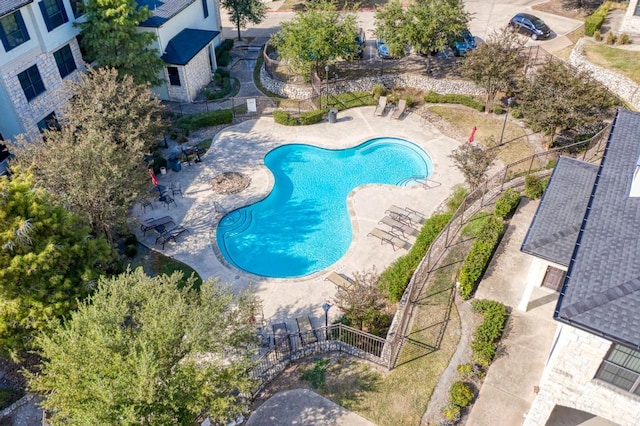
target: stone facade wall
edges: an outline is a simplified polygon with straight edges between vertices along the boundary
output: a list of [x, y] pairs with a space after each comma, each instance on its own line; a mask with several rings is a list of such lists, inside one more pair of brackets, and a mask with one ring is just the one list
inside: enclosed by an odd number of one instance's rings
[[167, 87], [168, 88], [169, 100], [183, 102], [193, 102], [199, 93], [205, 86], [211, 82], [212, 74], [212, 70], [210, 65], [208, 53], [210, 49], [210, 45], [208, 45], [198, 53], [189, 63], [184, 66], [177, 66], [181, 84], [180, 86], [174, 86], [170, 84], [167, 69], [164, 70]]
[[584, 44], [591, 42], [583, 38], [578, 41], [571, 54], [569, 60], [570, 64], [580, 69], [589, 71], [593, 77], [616, 94], [630, 105], [636, 110], [640, 110], [640, 86], [628, 78], [609, 70], [593, 64], [586, 59], [583, 54]]
[[[60, 107], [69, 99], [52, 52], [46, 52], [23, 57], [19, 62], [13, 63], [12, 69], [2, 74], [1, 78], [16, 112], [24, 126], [27, 140], [41, 140], [40, 132], [36, 124], [52, 112], [60, 115]], [[18, 78], [19, 74], [36, 63], [46, 91], [28, 102]], [[84, 72], [86, 69], [75, 37], [69, 42], [76, 65], [77, 70], [64, 78], [71, 78], [79, 72]]]
[[543, 374], [540, 385], [540, 389], [528, 413], [524, 423], [525, 426], [544, 426], [555, 405], [563, 406], [587, 412], [621, 425], [640, 425], [640, 398], [623, 390], [594, 378], [611, 345], [610, 341], [567, 325], [563, 325], [558, 339]]
[[[483, 95], [484, 91], [471, 82], [462, 80], [438, 79], [419, 75], [409, 74], [403, 74], [401, 75], [386, 75], [362, 78], [354, 80], [342, 81], [338, 84], [333, 84], [329, 86], [329, 92], [335, 94], [339, 92], [362, 91], [371, 91], [376, 84], [382, 84], [386, 87], [390, 88], [395, 87], [411, 87], [427, 91], [432, 91], [443, 94], [447, 93], [473, 95]], [[309, 86], [305, 86], [289, 84], [271, 78], [263, 65], [260, 74], [261, 84], [270, 91], [279, 95], [299, 99], [307, 99], [313, 97], [313, 89]]]
[[640, 34], [640, 16], [633, 15], [639, 0], [630, 0], [628, 3], [627, 10], [624, 17], [619, 31], [624, 32], [636, 34]]

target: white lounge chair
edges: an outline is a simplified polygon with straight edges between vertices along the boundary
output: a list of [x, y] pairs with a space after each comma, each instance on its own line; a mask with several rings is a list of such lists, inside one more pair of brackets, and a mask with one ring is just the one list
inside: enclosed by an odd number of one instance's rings
[[393, 234], [385, 231], [378, 228], [374, 228], [367, 236], [373, 236], [380, 239], [382, 244], [387, 243], [391, 244], [394, 250], [401, 248], [407, 249], [411, 246], [408, 242]]
[[342, 288], [346, 288], [350, 287], [353, 283], [350, 279], [346, 278], [342, 275], [334, 271], [325, 278], [325, 280], [327, 280], [333, 283], [337, 286]]
[[422, 214], [416, 211], [409, 208], [403, 208], [393, 205], [387, 209], [385, 213], [390, 214], [396, 219], [402, 222], [407, 222], [410, 226], [413, 222], [418, 223], [424, 223], [426, 219]]
[[404, 99], [400, 99], [398, 105], [398, 106], [394, 111], [391, 117], [391, 118], [395, 119], [399, 119], [404, 112], [406, 108], [406, 100]]
[[388, 226], [393, 230], [399, 231], [405, 238], [407, 234], [408, 235], [412, 235], [414, 236], [418, 234], [418, 230], [405, 223], [403, 223], [395, 219], [390, 216], [386, 216], [377, 223], [384, 224]]
[[386, 108], [387, 101], [387, 97], [385, 96], [380, 96], [377, 107], [376, 106], [375, 113], [373, 113], [377, 116], [382, 116]]

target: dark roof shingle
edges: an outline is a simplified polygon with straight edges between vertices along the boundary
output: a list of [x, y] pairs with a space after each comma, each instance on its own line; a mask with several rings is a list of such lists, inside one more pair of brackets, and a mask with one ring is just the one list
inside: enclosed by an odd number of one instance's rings
[[186, 65], [191, 59], [214, 39], [220, 33], [217, 31], [212, 31], [192, 29], [187, 28], [183, 30], [170, 40], [165, 49], [165, 51], [161, 58], [163, 59], [165, 63], [177, 65]]
[[592, 187], [593, 191], [583, 219], [567, 274], [554, 315], [556, 319], [633, 348], [640, 349], [640, 197], [628, 197], [632, 180], [640, 154], [640, 113], [623, 110], [619, 110], [614, 121], [597, 177]]
[[159, 27], [167, 21], [176, 15], [196, 0], [135, 0], [139, 7], [147, 6], [150, 11], [152, 12], [153, 16], [145, 21], [140, 23], [140, 26], [145, 27]]
[[34, 0], [0, 0], [0, 17], [8, 14], [32, 2]]

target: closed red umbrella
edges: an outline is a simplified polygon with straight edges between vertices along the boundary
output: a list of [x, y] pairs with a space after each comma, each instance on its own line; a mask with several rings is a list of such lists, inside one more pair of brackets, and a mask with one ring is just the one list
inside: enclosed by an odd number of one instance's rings
[[476, 126], [473, 126], [471, 132], [470, 137], [469, 135], [468, 142], [470, 143], [474, 142], [474, 136], [477, 129]]
[[159, 184], [154, 172], [153, 169], [148, 169], [152, 182], [156, 187]]

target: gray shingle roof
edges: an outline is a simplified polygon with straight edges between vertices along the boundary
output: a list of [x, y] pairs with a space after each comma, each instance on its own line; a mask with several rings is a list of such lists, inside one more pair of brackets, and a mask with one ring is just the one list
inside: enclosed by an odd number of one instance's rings
[[539, 205], [521, 248], [522, 252], [565, 266], [569, 265], [583, 217], [587, 207], [593, 184], [598, 170], [598, 166], [567, 157], [560, 157], [553, 172], [549, 184]]
[[145, 27], [159, 27], [167, 21], [176, 15], [196, 0], [136, 0], [136, 2], [140, 7], [145, 6], [153, 13], [152, 17], [145, 21], [140, 23], [140, 26]]
[[640, 113], [618, 110], [613, 126], [578, 237], [576, 246], [553, 317], [559, 321], [570, 324], [624, 345], [640, 350], [640, 198], [628, 196], [632, 179], [640, 153]]
[[170, 40], [165, 49], [165, 51], [161, 58], [168, 64], [181, 65], [186, 65], [193, 57], [210, 43], [219, 33], [218, 31], [212, 31], [192, 29], [187, 28], [183, 30]]
[[32, 2], [34, 0], [0, 0], [0, 17], [8, 14]]

